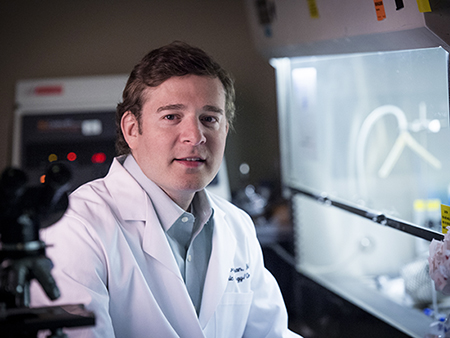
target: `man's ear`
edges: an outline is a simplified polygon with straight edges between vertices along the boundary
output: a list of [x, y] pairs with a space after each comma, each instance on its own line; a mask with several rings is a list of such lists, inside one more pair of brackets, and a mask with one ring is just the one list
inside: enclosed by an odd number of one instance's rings
[[137, 137], [139, 134], [139, 125], [135, 115], [132, 112], [128, 111], [123, 114], [123, 115], [121, 119], [121, 129], [124, 136], [125, 140], [130, 148], [131, 149], [133, 149], [137, 141]]

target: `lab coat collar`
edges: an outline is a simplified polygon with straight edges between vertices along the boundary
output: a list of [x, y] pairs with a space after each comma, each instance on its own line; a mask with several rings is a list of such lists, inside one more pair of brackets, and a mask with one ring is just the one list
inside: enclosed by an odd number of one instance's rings
[[105, 184], [107, 188], [114, 200], [120, 215], [123, 220], [145, 221], [147, 212], [144, 206], [143, 208], [143, 203], [146, 199], [146, 193], [139, 185], [136, 180], [132, 177], [122, 165], [127, 155], [123, 155], [115, 158], [114, 159], [107, 176], [105, 180]]
[[181, 274], [174, 258], [163, 229], [161, 225], [148, 195], [122, 165], [123, 162], [127, 156], [121, 156], [114, 159], [107, 177], [105, 183], [113, 198], [119, 214], [123, 221], [141, 221], [146, 222], [143, 239], [143, 249], [145, 252], [159, 261], [177, 276], [177, 278], [182, 279]]
[[156, 184], [147, 177], [139, 166], [132, 154], [128, 155], [123, 163], [123, 166], [147, 193], [150, 197], [150, 199], [154, 207], [159, 220], [165, 231], [168, 231], [172, 225], [185, 211], [180, 207]]

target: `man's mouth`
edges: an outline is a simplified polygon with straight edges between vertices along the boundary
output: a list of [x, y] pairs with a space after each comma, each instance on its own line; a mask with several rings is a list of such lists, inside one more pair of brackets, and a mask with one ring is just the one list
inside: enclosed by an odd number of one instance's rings
[[191, 168], [197, 168], [203, 166], [203, 165], [206, 161], [206, 160], [200, 157], [187, 157], [183, 158], [176, 158], [174, 161], [183, 165], [186, 167]]
[[174, 160], [179, 161], [196, 162], [205, 162], [205, 160], [199, 157], [186, 157], [188, 158], [182, 158], [176, 159]]

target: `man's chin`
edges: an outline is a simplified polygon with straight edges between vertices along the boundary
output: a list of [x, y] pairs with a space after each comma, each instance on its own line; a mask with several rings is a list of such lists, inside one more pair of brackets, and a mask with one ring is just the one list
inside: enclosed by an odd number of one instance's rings
[[209, 183], [209, 181], [205, 182], [196, 182], [188, 181], [190, 182], [185, 182], [182, 184], [180, 186], [179, 190], [187, 192], [190, 192], [195, 193], [204, 189]]

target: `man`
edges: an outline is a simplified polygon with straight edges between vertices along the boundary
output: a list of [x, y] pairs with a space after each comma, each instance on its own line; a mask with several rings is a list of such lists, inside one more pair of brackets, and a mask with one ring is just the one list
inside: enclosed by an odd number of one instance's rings
[[[71, 337], [185, 337], [189, 338], [204, 337], [292, 337], [296, 335], [288, 330], [286, 310], [276, 281], [263, 265], [263, 259], [253, 224], [248, 215], [228, 202], [207, 192], [205, 188], [217, 174], [222, 160], [228, 131], [234, 115], [234, 93], [233, 82], [227, 73], [203, 51], [180, 42], [176, 42], [151, 52], [133, 69], [123, 93], [123, 102], [118, 105], [116, 120], [118, 127], [117, 150], [122, 155], [115, 159], [106, 177], [86, 184], [70, 195], [70, 207], [61, 221], [45, 230], [41, 238], [52, 246], [47, 251], [55, 266], [53, 273], [62, 294], [57, 304], [82, 303], [96, 314], [96, 326], [69, 332]], [[32, 290], [33, 307], [51, 304], [36, 286]]]

